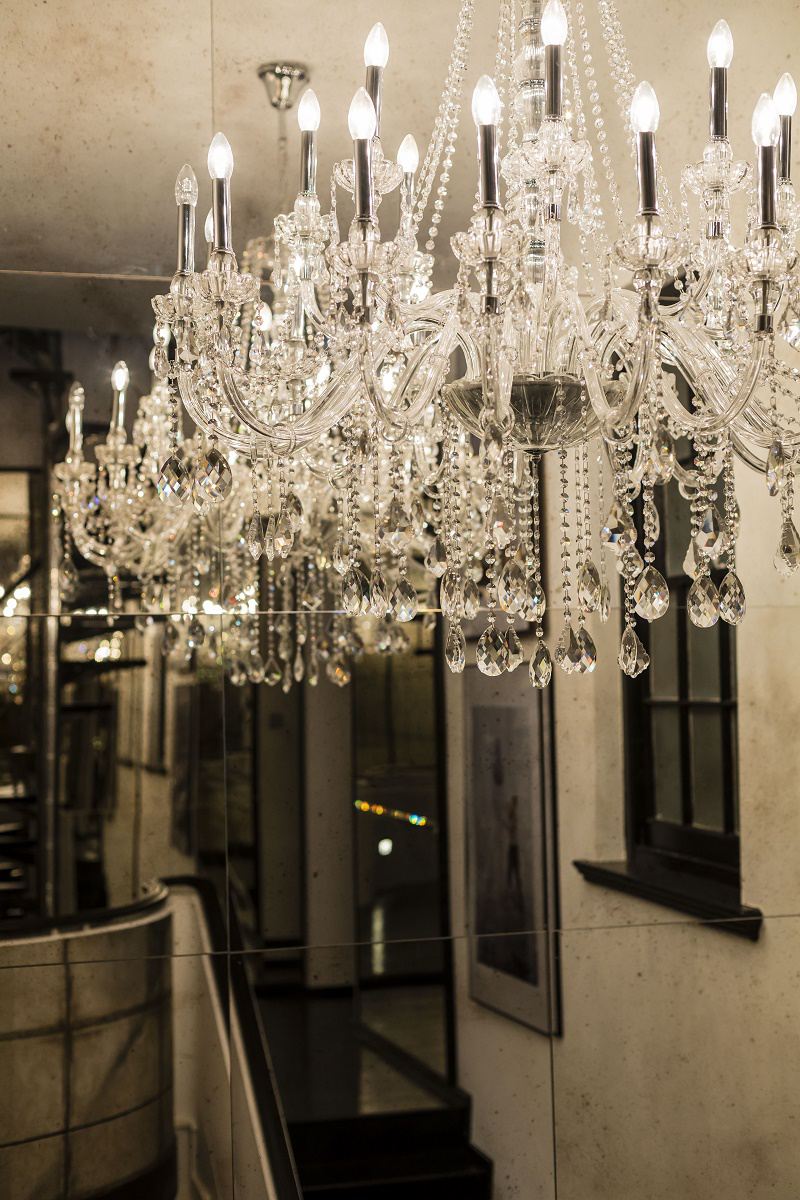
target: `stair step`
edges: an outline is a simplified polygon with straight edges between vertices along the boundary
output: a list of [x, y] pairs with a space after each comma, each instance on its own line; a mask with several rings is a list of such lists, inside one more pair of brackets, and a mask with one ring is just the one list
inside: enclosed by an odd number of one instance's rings
[[290, 1121], [289, 1128], [295, 1158], [301, 1172], [305, 1164], [329, 1164], [395, 1155], [398, 1147], [408, 1146], [419, 1152], [466, 1147], [469, 1141], [469, 1101], [417, 1111], [393, 1112], [317, 1121]]
[[404, 1149], [379, 1157], [372, 1156], [351, 1162], [307, 1164], [299, 1170], [304, 1197], [336, 1200], [405, 1200], [412, 1195], [415, 1200], [491, 1200], [492, 1167], [490, 1161], [470, 1145], [410, 1152]]

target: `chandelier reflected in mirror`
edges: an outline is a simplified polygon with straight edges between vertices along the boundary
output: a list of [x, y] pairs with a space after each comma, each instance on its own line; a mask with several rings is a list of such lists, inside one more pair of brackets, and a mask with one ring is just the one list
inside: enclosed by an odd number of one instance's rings
[[[322, 573], [336, 574], [338, 612], [402, 625], [423, 609], [441, 610], [447, 622], [446, 659], [452, 672], [465, 669], [465, 623], [480, 621], [476, 665], [491, 677], [517, 668], [525, 659], [520, 632], [534, 633], [529, 669], [533, 686], [546, 687], [555, 664], [567, 673], [591, 673], [598, 659], [589, 618], [609, 619], [608, 559], [621, 576], [623, 619], [618, 665], [631, 677], [649, 665], [636, 622], [659, 620], [670, 607], [669, 587], [655, 564], [659, 526], [656, 489], [674, 479], [690, 510], [688, 616], [700, 628], [743, 620], [747, 601], [735, 566], [739, 520], [734, 461], [760, 472], [779, 510], [776, 569], [790, 575], [800, 564], [800, 540], [793, 520], [799, 372], [790, 359], [800, 344], [800, 278], [797, 267], [798, 208], [791, 180], [791, 131], [797, 91], [788, 73], [754, 105], [755, 169], [735, 158], [727, 131], [727, 92], [734, 40], [724, 20], [715, 25], [707, 46], [710, 79], [709, 142], [681, 175], [678, 200], [658, 174], [659, 102], [650, 84], [636, 83], [614, 1], [500, 0], [494, 74], [480, 76], [471, 101], [478, 142], [478, 193], [469, 227], [452, 239], [456, 284], [445, 291], [433, 287], [433, 255], [450, 187], [473, 23], [474, 0], [462, 0], [433, 133], [422, 160], [410, 135], [392, 160], [381, 142], [381, 96], [390, 47], [383, 25], [374, 26], [365, 44], [366, 77], [348, 112], [353, 157], [334, 164], [327, 214], [317, 192], [318, 101], [308, 90], [299, 105], [302, 180], [292, 210], [275, 217], [271, 312], [255, 274], [239, 268], [233, 248], [231, 210], [232, 151], [223, 134], [215, 135], [207, 157], [213, 197], [206, 267], [195, 269], [196, 178], [187, 165], [177, 179], [179, 262], [168, 294], [153, 299], [159, 329], [170, 335], [154, 352], [154, 371], [168, 401], [170, 438], [155, 487], [169, 512], [224, 502], [234, 486], [233, 461], [252, 478], [253, 502], [246, 544], [252, 560], [296, 561], [293, 606], [318, 611]], [[560, 494], [560, 581], [546, 580], [542, 555], [542, 462], [548, 453], [556, 459]], [[639, 210], [631, 223], [622, 214], [620, 165], [612, 157], [606, 122], [616, 109], [635, 158]], [[543, 638], [547, 595], [564, 619], [551, 652]], [[399, 221], [390, 239], [380, 209], [385, 196], [399, 189]], [[189, 454], [179, 434], [181, 406], [197, 428], [198, 449]], [[731, 215], [740, 193], [747, 231], [737, 245]], [[413, 579], [421, 564], [428, 582]]]

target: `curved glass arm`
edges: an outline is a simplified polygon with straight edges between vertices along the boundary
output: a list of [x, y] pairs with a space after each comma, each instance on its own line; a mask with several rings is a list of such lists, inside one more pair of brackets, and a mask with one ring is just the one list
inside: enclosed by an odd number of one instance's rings
[[456, 342], [457, 317], [454, 312], [438, 334], [413, 352], [394, 394], [401, 404], [411, 395], [410, 402], [401, 410], [393, 397], [391, 406], [385, 401], [375, 365], [379, 360], [373, 352], [371, 338], [360, 355], [362, 378], [371, 404], [387, 428], [397, 435], [401, 435], [411, 427], [432, 401], [449, 363], [449, 359]]
[[[625, 395], [618, 405], [613, 406], [608, 402], [599, 373], [592, 359], [596, 353], [596, 345], [591, 334], [586, 314], [577, 293], [569, 293], [571, 315], [579, 338], [583, 345], [582, 365], [590, 402], [596, 414], [605, 427], [621, 427], [627, 424], [635, 414], [643, 397], [650, 385], [657, 361], [656, 353], [659, 331], [658, 319], [648, 306], [644, 294], [640, 297], [639, 304], [638, 326], [640, 333], [636, 355], [632, 364]], [[605, 353], [613, 345], [616, 335], [607, 341]]]
[[768, 338], [765, 334], [754, 334], [751, 356], [744, 370], [738, 373], [725, 363], [710, 340], [691, 327], [675, 324], [662, 332], [662, 342], [665, 355], [672, 359], [694, 391], [712, 411], [692, 413], [683, 406], [675, 393], [668, 389], [664, 390], [664, 404], [668, 414], [694, 432], [712, 433], [718, 432], [734, 421], [743, 411], [752, 397], [766, 357]]

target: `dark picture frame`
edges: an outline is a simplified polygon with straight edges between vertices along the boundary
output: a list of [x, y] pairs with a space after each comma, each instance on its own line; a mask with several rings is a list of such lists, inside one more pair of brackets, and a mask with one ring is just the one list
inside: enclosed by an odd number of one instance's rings
[[551, 688], [538, 691], [531, 686], [526, 665], [496, 678], [485, 677], [471, 664], [464, 672], [464, 725], [466, 766], [467, 916], [470, 933], [469, 988], [471, 999], [545, 1035], [562, 1035], [558, 903], [557, 821]]

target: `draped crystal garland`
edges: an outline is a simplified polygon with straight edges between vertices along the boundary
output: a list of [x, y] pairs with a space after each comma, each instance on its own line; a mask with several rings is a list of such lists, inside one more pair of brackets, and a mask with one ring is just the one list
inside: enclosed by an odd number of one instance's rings
[[[674, 478], [691, 509], [688, 616], [699, 627], [741, 622], [747, 605], [735, 563], [739, 519], [733, 460], [760, 471], [779, 511], [776, 569], [788, 575], [800, 564], [800, 543], [793, 517], [799, 371], [790, 360], [800, 341], [800, 277], [797, 266], [798, 209], [791, 180], [791, 120], [797, 94], [789, 74], [758, 100], [753, 118], [756, 170], [735, 159], [727, 134], [727, 87], [734, 40], [723, 20], [709, 37], [709, 142], [683, 171], [677, 202], [657, 171], [658, 99], [649, 84], [635, 82], [614, 0], [596, 0], [597, 41], [582, 0], [500, 0], [494, 75], [479, 78], [471, 104], [480, 146], [477, 199], [469, 228], [452, 239], [457, 281], [449, 290], [433, 289], [433, 256], [451, 179], [473, 24], [474, 0], [463, 0], [432, 136], [421, 162], [412, 136], [390, 161], [380, 140], [381, 88], [390, 48], [382, 25], [375, 25], [365, 45], [366, 86], [357, 91], [348, 116], [354, 157], [334, 165], [327, 215], [317, 192], [316, 146], [321, 110], [310, 90], [300, 103], [301, 187], [291, 212], [276, 216], [271, 287], [278, 300], [274, 314], [261, 298], [259, 274], [239, 270], [232, 243], [230, 193], [233, 153], [219, 133], [208, 151], [213, 201], [206, 268], [195, 270], [193, 227], [198, 185], [188, 165], [178, 176], [179, 255], [170, 293], [152, 301], [165, 340], [155, 349], [154, 370], [169, 402], [171, 433], [155, 488], [176, 522], [187, 509], [225, 501], [238, 471], [249, 470], [253, 483], [245, 543], [254, 562], [265, 554], [274, 595], [312, 613], [321, 609], [321, 576], [340, 575], [336, 608], [347, 617], [368, 615], [391, 626], [412, 620], [421, 607], [444, 613], [447, 665], [456, 673], [466, 665], [465, 622], [481, 619], [476, 665], [489, 676], [516, 669], [525, 657], [520, 632], [532, 631], [531, 684], [546, 687], [554, 662], [567, 673], [592, 672], [597, 658], [589, 617], [609, 618], [608, 558], [622, 577], [623, 622], [618, 665], [632, 677], [649, 665], [636, 622], [658, 620], [669, 607], [669, 590], [654, 561], [659, 525], [654, 490]], [[541, 551], [542, 456], [556, 457], [560, 484], [560, 583], [545, 579]], [[606, 125], [614, 112], [625, 124], [636, 166], [640, 205], [634, 222], [624, 220], [620, 174], [633, 168], [612, 158]], [[379, 220], [381, 199], [400, 188], [400, 218], [392, 240]], [[543, 626], [548, 594], [563, 623], [551, 654]], [[197, 447], [188, 453], [178, 431], [181, 404], [197, 428]], [[561, 242], [565, 223], [577, 231], [577, 258], [571, 262]], [[741, 246], [734, 239], [732, 214], [738, 203], [746, 230]], [[422, 600], [413, 577], [421, 564], [429, 580]], [[718, 589], [711, 566], [725, 569]]]

